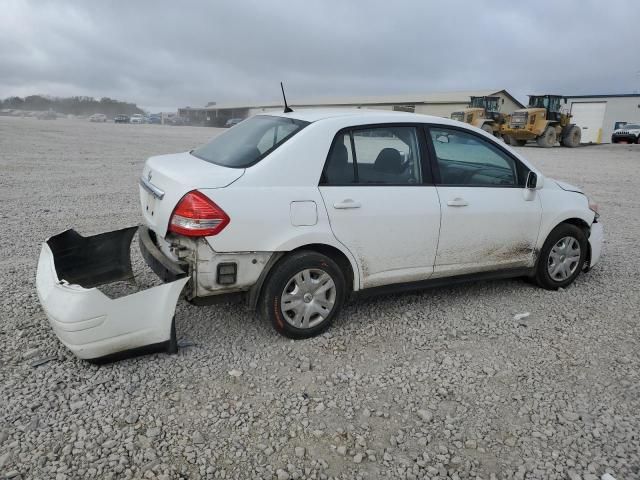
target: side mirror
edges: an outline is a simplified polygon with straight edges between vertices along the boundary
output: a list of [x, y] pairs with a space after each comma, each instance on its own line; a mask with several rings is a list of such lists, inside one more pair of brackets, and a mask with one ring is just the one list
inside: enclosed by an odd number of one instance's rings
[[527, 176], [526, 181], [526, 188], [533, 190], [539, 190], [543, 187], [544, 183], [544, 177], [541, 175], [539, 175], [532, 171], [530, 171]]

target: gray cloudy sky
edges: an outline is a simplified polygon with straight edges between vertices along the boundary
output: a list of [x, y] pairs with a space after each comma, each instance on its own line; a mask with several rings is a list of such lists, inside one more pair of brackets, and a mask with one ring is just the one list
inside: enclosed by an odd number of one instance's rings
[[342, 0], [128, 1], [0, 0], [0, 97], [31, 94], [108, 96], [134, 102], [151, 109], [203, 105], [210, 101], [271, 101], [279, 99], [279, 81], [284, 80], [289, 99], [316, 97], [465, 90], [481, 88], [506, 88], [521, 99], [530, 92], [574, 94], [605, 93], [629, 93], [640, 90], [638, 0], [560, 0], [512, 1]]

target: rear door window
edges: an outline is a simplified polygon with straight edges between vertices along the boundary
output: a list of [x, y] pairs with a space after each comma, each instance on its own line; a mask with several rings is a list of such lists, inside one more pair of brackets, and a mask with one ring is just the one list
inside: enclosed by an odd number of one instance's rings
[[375, 185], [416, 185], [422, 183], [422, 177], [420, 151], [417, 128], [412, 126], [385, 126], [368, 128], [356, 129], [340, 133], [336, 138], [326, 162], [322, 183], [326, 185], [343, 185], [352, 184]]
[[355, 167], [351, 145], [351, 137], [348, 132], [340, 134], [336, 137], [330, 154], [327, 161], [325, 173], [325, 183], [333, 185], [347, 185], [356, 183], [355, 176]]

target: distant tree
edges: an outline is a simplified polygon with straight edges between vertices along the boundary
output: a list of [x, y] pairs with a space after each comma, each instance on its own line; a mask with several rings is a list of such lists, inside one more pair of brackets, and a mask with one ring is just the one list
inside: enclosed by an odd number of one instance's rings
[[19, 97], [9, 97], [3, 101], [3, 108], [14, 109], [19, 109], [23, 108], [24, 104], [24, 99], [23, 99]]
[[32, 95], [24, 98], [16, 97], [10, 97], [0, 101], [1, 108], [29, 110], [34, 111], [45, 111], [51, 109], [57, 112], [65, 114], [82, 115], [90, 115], [96, 113], [102, 113], [110, 117], [112, 117], [120, 113], [130, 115], [137, 113], [144, 113], [143, 110], [133, 103], [122, 102], [108, 97], [103, 97], [99, 100], [92, 97], [82, 96], [78, 96], [62, 98], [58, 97], [50, 97], [39, 95]]

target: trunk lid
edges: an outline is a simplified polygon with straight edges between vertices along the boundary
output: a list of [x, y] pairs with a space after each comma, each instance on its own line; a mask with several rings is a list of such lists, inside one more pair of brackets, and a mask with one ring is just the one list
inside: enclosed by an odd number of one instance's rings
[[187, 152], [151, 157], [146, 161], [140, 180], [140, 198], [143, 217], [146, 225], [162, 238], [166, 235], [169, 219], [176, 205], [185, 194], [192, 190], [224, 188], [239, 179], [244, 174], [245, 169], [220, 166], [201, 160]]

